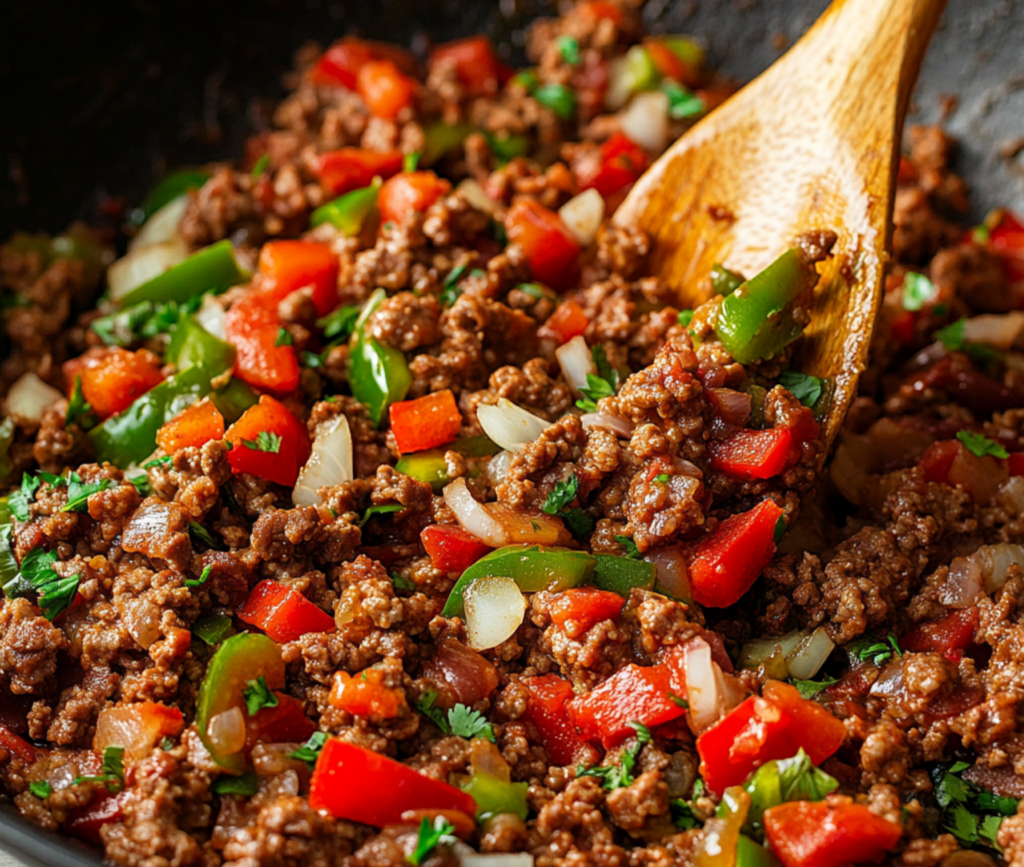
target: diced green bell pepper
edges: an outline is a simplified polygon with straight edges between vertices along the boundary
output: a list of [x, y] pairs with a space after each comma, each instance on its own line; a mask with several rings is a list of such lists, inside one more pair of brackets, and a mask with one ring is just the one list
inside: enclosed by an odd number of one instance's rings
[[524, 156], [528, 153], [530, 144], [529, 140], [526, 136], [517, 134], [501, 136], [491, 133], [486, 133], [487, 140], [492, 151], [502, 165], [517, 157]]
[[765, 810], [786, 802], [798, 800], [821, 801], [839, 786], [838, 781], [814, 765], [804, 750], [800, 749], [795, 757], [787, 759], [769, 761], [756, 770], [743, 785], [750, 797], [751, 801], [747, 822], [753, 829], [760, 829]]
[[378, 193], [382, 184], [378, 178], [370, 186], [348, 192], [314, 210], [311, 216], [310, 223], [313, 228], [327, 222], [331, 224], [347, 237], [354, 237], [360, 234], [363, 224], [376, 205]]
[[215, 406], [229, 425], [237, 421], [246, 410], [258, 402], [259, 396], [251, 387], [244, 382], [232, 377], [228, 382], [215, 390], [211, 396]]
[[402, 456], [395, 466], [396, 471], [431, 485], [436, 493], [440, 493], [450, 480], [447, 474], [447, 466], [444, 457], [446, 451], [454, 451], [470, 458], [480, 458], [495, 454], [501, 449], [486, 436], [482, 435], [458, 440], [444, 447]]
[[815, 285], [818, 276], [814, 267], [796, 248], [787, 251], [762, 271], [736, 289], [734, 293], [724, 299], [718, 311], [715, 331], [723, 346], [738, 363], [745, 364], [758, 360], [771, 358], [799, 336], [804, 327], [794, 320], [790, 305], [792, 301]]
[[420, 158], [420, 164], [424, 167], [429, 167], [460, 146], [467, 137], [476, 131], [476, 126], [467, 123], [447, 124], [439, 121], [429, 126], [424, 132], [424, 145]]
[[157, 183], [147, 196], [136, 214], [132, 215], [133, 222], [140, 226], [160, 208], [190, 191], [200, 189], [211, 176], [208, 172], [197, 170], [182, 170], [166, 176]]
[[593, 582], [598, 588], [614, 592], [627, 598], [633, 588], [649, 589], [654, 589], [656, 577], [656, 566], [646, 561], [611, 555], [594, 554], [596, 561]]
[[12, 523], [12, 515], [9, 504], [9, 496], [0, 497], [0, 526]]
[[381, 344], [365, 334], [365, 322], [387, 297], [383, 289], [377, 289], [369, 298], [357, 322], [349, 343], [350, 353], [349, 381], [353, 396], [367, 407], [371, 419], [378, 427], [390, 403], [404, 400], [412, 381], [412, 377], [404, 355], [400, 350]]
[[209, 722], [216, 716], [235, 707], [245, 709], [243, 692], [249, 682], [263, 676], [271, 689], [282, 689], [285, 679], [285, 667], [278, 645], [269, 637], [259, 634], [242, 633], [225, 639], [212, 658], [200, 688], [196, 709], [196, 725], [199, 736], [215, 761], [229, 773], [243, 774], [246, 764], [244, 749], [226, 755], [215, 748], [208, 735]]
[[155, 277], [129, 291], [120, 301], [122, 306], [129, 306], [144, 301], [166, 302], [171, 301], [182, 303], [209, 290], [222, 291], [247, 280], [250, 275], [238, 263], [230, 240], [222, 240], [197, 252]]
[[723, 296], [729, 296], [738, 288], [743, 284], [744, 280], [741, 275], [727, 268], [719, 263], [714, 265], [711, 270], [710, 276], [712, 287], [716, 294]]
[[626, 53], [624, 59], [623, 82], [630, 93], [646, 90], [654, 88], [658, 81], [660, 76], [651, 56], [647, 49], [639, 45], [634, 45]]
[[156, 434], [163, 424], [212, 391], [211, 378], [218, 375], [203, 367], [191, 367], [169, 378], [137, 399], [124, 412], [111, 417], [89, 432], [99, 461], [106, 461], [122, 468], [142, 461], [156, 449]]
[[704, 62], [704, 51], [701, 45], [692, 37], [681, 35], [659, 37], [659, 40], [689, 67], [695, 70], [700, 68]]
[[779, 867], [779, 862], [775, 855], [764, 846], [741, 834], [737, 841], [735, 867]]
[[192, 629], [193, 634], [212, 647], [219, 645], [227, 638], [234, 634], [233, 622], [229, 616], [216, 614], [199, 618], [194, 623]]
[[213, 335], [204, 328], [193, 315], [181, 318], [171, 333], [165, 357], [165, 361], [176, 366], [179, 371], [195, 366], [206, 367], [213, 377], [230, 369], [234, 366], [236, 351], [233, 345]]
[[476, 818], [479, 823], [499, 814], [506, 813], [514, 814], [525, 821], [528, 815], [528, 809], [526, 798], [528, 783], [524, 782], [516, 783], [504, 781], [491, 774], [481, 772], [474, 774], [461, 788], [476, 800], [477, 808]]
[[536, 546], [512, 545], [503, 547], [489, 553], [465, 570], [453, 588], [442, 613], [445, 617], [462, 616], [464, 612], [464, 594], [469, 585], [483, 577], [501, 576], [512, 578], [523, 592], [536, 592], [542, 590], [560, 591], [583, 584], [592, 578], [596, 565], [595, 557], [584, 552]]

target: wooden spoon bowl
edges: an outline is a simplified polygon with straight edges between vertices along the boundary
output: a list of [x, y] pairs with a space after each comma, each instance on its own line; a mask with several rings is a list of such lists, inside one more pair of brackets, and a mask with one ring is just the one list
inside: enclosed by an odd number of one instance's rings
[[830, 381], [833, 391], [821, 431], [827, 447], [840, 429], [867, 361], [891, 237], [891, 218], [903, 120], [925, 51], [945, 5], [945, 0], [835, 0], [803, 38], [780, 60], [687, 132], [644, 174], [615, 213], [615, 224], [644, 229], [652, 238], [651, 270], [676, 289], [682, 308], [696, 307], [712, 295], [708, 274], [718, 262], [751, 278], [808, 231], [832, 230], [839, 236], [833, 254], [814, 292], [810, 324], [796, 345], [792, 366]]

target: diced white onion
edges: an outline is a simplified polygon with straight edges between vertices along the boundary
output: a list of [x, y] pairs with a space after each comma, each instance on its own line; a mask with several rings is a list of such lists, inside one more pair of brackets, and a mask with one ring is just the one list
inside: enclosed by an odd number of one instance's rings
[[353, 480], [353, 448], [348, 420], [342, 413], [334, 418], [319, 424], [309, 460], [299, 473], [293, 493], [293, 504], [301, 506], [317, 505], [322, 501], [317, 489]]
[[509, 470], [514, 454], [507, 450], [503, 450], [492, 456], [486, 467], [487, 479], [494, 485], [500, 484], [505, 478]]
[[495, 405], [483, 404], [477, 407], [477, 415], [481, 426], [490, 439], [502, 448], [518, 452], [524, 445], [534, 442], [548, 426], [548, 422], [510, 402], [505, 398], [500, 398]]
[[510, 638], [522, 623], [527, 605], [524, 595], [512, 578], [501, 576], [479, 578], [466, 589], [464, 597], [468, 643], [471, 648], [478, 651], [493, 648]]
[[599, 411], [594, 413], [586, 413], [580, 418], [584, 427], [604, 430], [623, 438], [631, 437], [635, 426], [629, 421], [611, 413]]
[[794, 678], [802, 680], [810, 679], [815, 676], [831, 653], [835, 646], [824, 627], [819, 627], [809, 636], [800, 642], [786, 657], [786, 662], [790, 675]]
[[644, 560], [655, 565], [656, 569], [656, 589], [667, 593], [676, 599], [691, 600], [692, 594], [688, 576], [688, 572], [682, 552], [678, 547], [657, 548], [645, 555]]
[[460, 853], [460, 864], [464, 867], [534, 867], [534, 856], [528, 853], [479, 853], [473, 852], [464, 854]]
[[625, 56], [619, 56], [609, 62], [609, 80], [605, 95], [605, 106], [610, 110], [614, 111], [623, 107], [631, 95], [634, 78], [629, 71], [629, 65]]
[[602, 195], [595, 189], [589, 189], [572, 198], [559, 209], [558, 213], [563, 222], [582, 247], [587, 248], [594, 242], [604, 217], [605, 204]]
[[963, 337], [966, 342], [983, 343], [1004, 350], [1010, 350], [1024, 331], [1024, 312], [1016, 310], [1003, 314], [986, 314], [973, 317], [964, 322]]
[[227, 755], [241, 751], [245, 747], [246, 731], [245, 720], [241, 709], [235, 706], [212, 717], [207, 724], [207, 734], [215, 755]]
[[731, 389], [723, 388], [710, 389], [715, 401], [719, 406], [722, 418], [727, 423], [739, 426], [745, 426], [750, 416], [752, 401], [751, 395]]
[[445, 487], [444, 492], [445, 502], [455, 515], [458, 522], [461, 527], [485, 543], [494, 547], [500, 547], [508, 543], [508, 534], [503, 525], [488, 513], [481, 503], [477, 501], [469, 490], [464, 478], [458, 478]]
[[971, 556], [955, 558], [950, 565], [948, 580], [940, 589], [939, 600], [944, 605], [955, 608], [964, 608], [972, 606], [985, 594], [991, 594], [999, 590], [1005, 585], [1010, 567], [1015, 565], [1024, 570], [1024, 546], [1010, 543], [999, 543], [994, 545], [981, 546]]
[[802, 631], [794, 631], [781, 636], [758, 639], [745, 643], [741, 649], [738, 661], [739, 668], [756, 669], [762, 667], [766, 676], [783, 681], [789, 676], [789, 670], [785, 658], [807, 637], [807, 633]]
[[167, 242], [180, 237], [180, 223], [189, 202], [188, 195], [183, 195], [168, 203], [152, 214], [134, 237], [128, 243], [128, 250], [138, 249], [154, 244]]
[[577, 335], [555, 350], [556, 357], [567, 382], [576, 394], [580, 393], [582, 389], [587, 387], [587, 374], [597, 374], [597, 369], [592, 356], [591, 351], [582, 335]]
[[111, 265], [107, 273], [109, 293], [112, 300], [119, 301], [132, 290], [183, 261], [189, 254], [188, 246], [182, 237], [177, 237], [168, 241], [134, 249]]
[[668, 143], [669, 123], [668, 114], [669, 102], [666, 94], [659, 92], [643, 92], [636, 95], [619, 115], [620, 128], [627, 137], [647, 151], [655, 153], [663, 151]]
[[467, 178], [459, 183], [456, 190], [472, 207], [493, 216], [501, 210], [501, 204], [490, 197], [479, 182], [471, 178]]
[[11, 387], [7, 395], [7, 409], [9, 414], [18, 420], [33, 424], [39, 424], [45, 411], [63, 396], [60, 392], [45, 382], [32, 371], [22, 375]]
[[202, 305], [195, 315], [196, 319], [204, 329], [212, 335], [222, 340], [225, 340], [225, 331], [226, 311], [213, 295], [208, 294], [203, 297]]
[[699, 734], [711, 726], [722, 716], [742, 701], [745, 694], [743, 688], [735, 678], [722, 672], [720, 667], [713, 661], [710, 647], [703, 639], [693, 638], [684, 647], [684, 659], [687, 699], [688, 705], [687, 722], [693, 732]]

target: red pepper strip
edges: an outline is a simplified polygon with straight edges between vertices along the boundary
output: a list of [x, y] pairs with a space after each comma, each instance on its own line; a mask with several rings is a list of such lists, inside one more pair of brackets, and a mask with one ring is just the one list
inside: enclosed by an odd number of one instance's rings
[[277, 706], [261, 708], [254, 716], [247, 717], [246, 747], [250, 749], [258, 742], [273, 743], [281, 743], [306, 742], [316, 729], [316, 725], [305, 714], [303, 702], [296, 698], [279, 691], [275, 691], [278, 701]]
[[462, 424], [462, 418], [452, 392], [447, 389], [415, 399], [394, 403], [389, 408], [391, 428], [396, 440], [400, 454], [421, 451], [437, 447], [450, 442], [457, 437]]
[[531, 199], [521, 199], [510, 208], [504, 220], [509, 240], [521, 248], [535, 277], [556, 289], [566, 289], [575, 281], [578, 271], [578, 257], [581, 251], [579, 243], [571, 236], [558, 215]]
[[312, 301], [318, 316], [324, 316], [336, 307], [339, 299], [338, 286], [339, 259], [327, 244], [289, 240], [270, 242], [264, 245], [260, 253], [259, 262], [260, 271], [266, 276], [260, 296], [274, 306], [293, 292], [307, 286], [312, 286]]
[[685, 677], [681, 655], [672, 657], [668, 662], [644, 668], [631, 663], [588, 693], [573, 699], [569, 705], [571, 717], [585, 738], [600, 741], [606, 749], [616, 745], [636, 732], [628, 723], [638, 721], [649, 727], [657, 726], [685, 714], [685, 708], [673, 700], [672, 695], [684, 700], [686, 694]]
[[430, 63], [431, 68], [444, 64], [452, 66], [466, 96], [473, 97], [492, 96], [497, 93], [501, 77], [501, 65], [489, 40], [484, 36], [474, 36], [468, 38], [440, 45], [431, 52]]
[[581, 306], [574, 301], [568, 300], [556, 307], [554, 311], [542, 327], [541, 332], [542, 336], [553, 335], [561, 345], [576, 336], [583, 334], [587, 329], [589, 322]]
[[393, 118], [402, 110], [412, 105], [416, 86], [416, 81], [404, 74], [392, 60], [373, 60], [361, 65], [357, 75], [357, 90], [371, 113], [378, 117], [389, 119]]
[[314, 158], [311, 166], [312, 170], [324, 185], [336, 195], [369, 186], [376, 175], [387, 179], [402, 169], [403, 154], [399, 151], [378, 152], [349, 147], [323, 153]]
[[553, 597], [548, 607], [552, 622], [570, 638], [575, 640], [598, 623], [608, 620], [618, 620], [626, 600], [617, 593], [590, 587], [580, 587], [562, 591]]
[[0, 749], [5, 751], [27, 764], [32, 764], [44, 755], [43, 751], [30, 744], [5, 725], [0, 724]]
[[919, 624], [900, 638], [900, 645], [904, 650], [916, 652], [934, 652], [945, 653], [956, 650], [962, 651], [972, 644], [974, 631], [979, 621], [979, 613], [976, 607], [952, 611], [941, 617]]
[[225, 426], [223, 417], [210, 399], [205, 399], [193, 405], [161, 427], [156, 436], [157, 445], [168, 454], [172, 454], [179, 450], [189, 447], [199, 447], [212, 440], [218, 440], [224, 438]]
[[947, 440], [934, 443], [925, 451], [920, 460], [919, 464], [923, 470], [927, 481], [938, 483], [948, 483], [951, 466], [961, 447], [961, 443], [956, 440]]
[[430, 525], [421, 530], [421, 540], [435, 568], [448, 573], [460, 573], [493, 549], [457, 525]]
[[774, 428], [767, 430], [739, 430], [723, 440], [713, 440], [708, 445], [712, 467], [717, 471], [743, 479], [769, 479], [781, 473], [799, 457], [799, 452], [794, 449], [793, 436], [789, 428]]
[[294, 346], [280, 343], [279, 337], [281, 328], [276, 310], [270, 308], [259, 294], [253, 293], [233, 305], [227, 312], [225, 322], [225, 339], [236, 347], [235, 375], [243, 381], [260, 389], [273, 391], [283, 394], [296, 390], [299, 382], [299, 368]]
[[327, 633], [335, 631], [336, 625], [333, 618], [297, 592], [273, 580], [267, 579], [258, 583], [238, 612], [239, 619], [260, 629], [276, 642], [283, 643], [295, 640], [308, 633]]
[[[294, 485], [299, 471], [311, 455], [311, 446], [307, 429], [282, 403], [267, 395], [262, 395], [258, 404], [249, 408], [224, 434], [224, 439], [233, 445], [227, 457], [234, 473], [248, 473], [273, 482], [288, 486]], [[260, 434], [267, 434], [261, 442]]]
[[525, 678], [519, 682], [529, 691], [526, 714], [522, 717], [537, 730], [540, 741], [552, 762], [557, 765], [570, 765], [574, 760], [577, 752], [584, 744], [569, 715], [568, 705], [575, 695], [570, 682], [554, 674]]
[[793, 801], [770, 808], [764, 814], [763, 825], [772, 850], [785, 867], [833, 867], [877, 861], [897, 844], [902, 834], [900, 826], [872, 812], [869, 808], [847, 800], [843, 803]]
[[423, 213], [442, 196], [452, 188], [450, 182], [429, 171], [399, 173], [384, 183], [379, 191], [377, 203], [382, 223], [401, 223], [411, 212]]
[[312, 81], [321, 84], [332, 84], [339, 83], [351, 90], [355, 90], [359, 68], [375, 57], [373, 49], [368, 45], [352, 37], [346, 37], [331, 45], [316, 63], [311, 73]]
[[100, 829], [103, 825], [119, 822], [123, 819], [123, 808], [129, 794], [126, 790], [115, 794], [98, 787], [93, 799], [87, 806], [72, 811], [62, 829], [69, 834], [90, 843], [101, 844]]
[[427, 776], [388, 757], [331, 737], [324, 746], [311, 779], [309, 802], [313, 810], [327, 810], [333, 817], [380, 827], [399, 822], [404, 811], [422, 809], [456, 809], [473, 816], [476, 812], [476, 802], [470, 795], [445, 782]]
[[647, 157], [642, 149], [620, 131], [616, 133], [601, 146], [599, 160], [592, 157], [581, 158], [574, 168], [574, 172], [581, 190], [593, 188], [607, 199], [635, 182], [643, 172], [647, 164]]
[[720, 522], [710, 534], [698, 543], [686, 560], [694, 601], [710, 607], [726, 607], [735, 603], [744, 595], [771, 559], [775, 551], [774, 533], [778, 520], [784, 511], [771, 500], [765, 500], [749, 512], [734, 515]]
[[744, 701], [697, 738], [697, 749], [701, 759], [701, 775], [709, 788], [718, 795], [730, 786], [740, 784], [758, 767], [768, 761], [792, 756], [802, 747], [816, 764], [820, 764], [841, 746], [845, 737], [845, 725], [816, 703], [802, 698], [794, 687], [770, 680], [765, 686], [763, 697], [752, 696]]
[[70, 395], [77, 377], [81, 377], [82, 396], [99, 418], [104, 419], [127, 408], [139, 397], [161, 383], [164, 379], [159, 358], [144, 348], [134, 352], [117, 347], [91, 349], [81, 356], [64, 363], [63, 372]]
[[976, 412], [987, 414], [1007, 410], [1024, 404], [1024, 394], [976, 370], [968, 357], [961, 353], [951, 353], [941, 359], [929, 369], [910, 378], [902, 388], [910, 387], [917, 391], [933, 388], [944, 391], [956, 402]]

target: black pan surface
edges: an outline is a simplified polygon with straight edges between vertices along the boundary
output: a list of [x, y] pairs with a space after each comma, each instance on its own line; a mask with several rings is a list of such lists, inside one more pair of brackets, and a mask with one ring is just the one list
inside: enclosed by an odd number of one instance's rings
[[[238, 155], [245, 137], [265, 124], [269, 107], [285, 93], [281, 80], [299, 46], [312, 39], [324, 44], [348, 32], [407, 43], [422, 51], [431, 43], [481, 31], [495, 38], [508, 60], [521, 60], [522, 28], [532, 17], [553, 11], [553, 0], [176, 0], [103, 0], [96, 2], [45, 0], [3, 0], [0, 17], [0, 239], [17, 229], [57, 232], [75, 218], [95, 219], [100, 201], [111, 195], [133, 206], [168, 168]], [[925, 64], [911, 121], [945, 120], [947, 128], [962, 140], [957, 167], [972, 185], [975, 218], [997, 203], [1024, 211], [1024, 5], [1012, 0], [952, 0]], [[643, 13], [651, 32], [690, 32], [707, 40], [711, 62], [739, 80], [751, 79], [776, 59], [825, 8], [827, 0], [649, 0]], [[27, 827], [10, 804], [0, 803], [0, 846], [34, 867], [98, 864], [100, 860], [83, 845]]]

